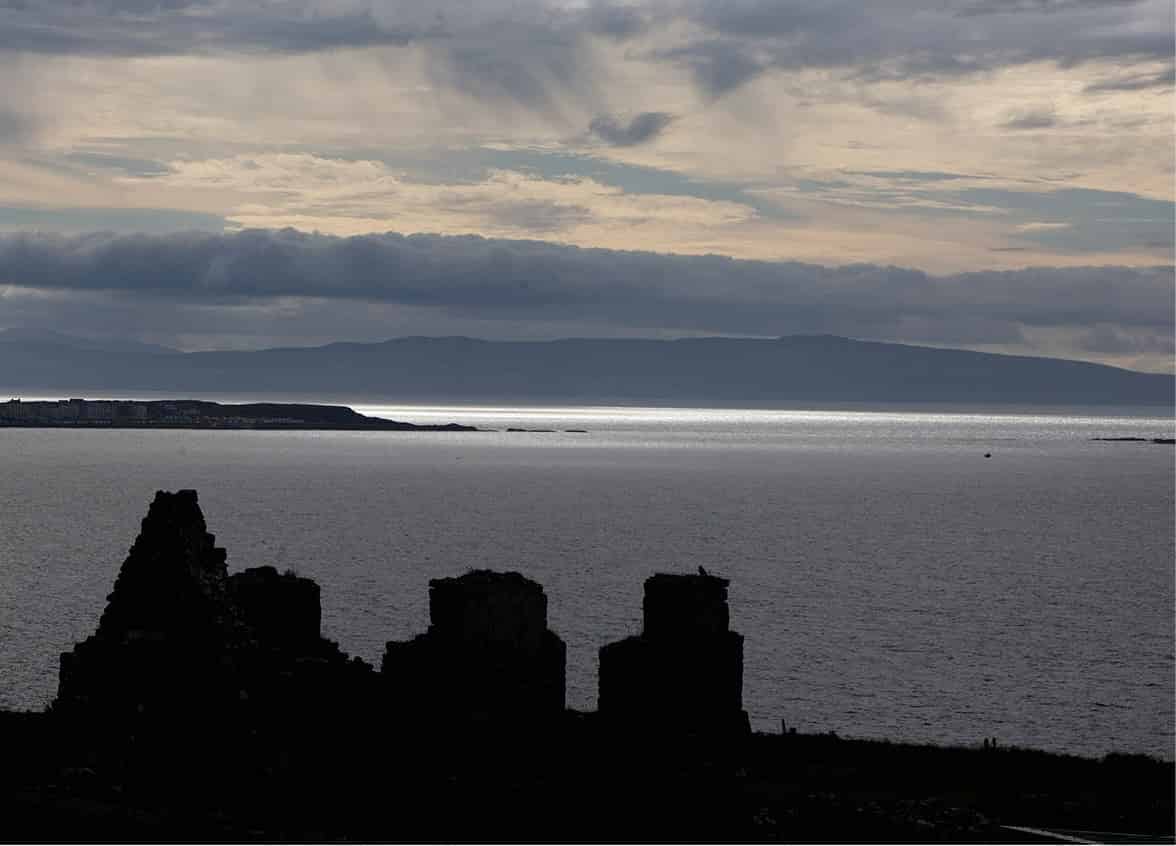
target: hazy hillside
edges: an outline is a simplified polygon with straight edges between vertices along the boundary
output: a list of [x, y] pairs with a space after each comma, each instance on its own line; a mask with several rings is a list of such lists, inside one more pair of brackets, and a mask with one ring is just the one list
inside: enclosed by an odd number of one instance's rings
[[1139, 373], [1088, 363], [856, 341], [832, 336], [793, 336], [775, 340], [711, 338], [668, 341], [636, 340], [565, 340], [549, 342], [492, 342], [463, 338], [403, 338], [375, 344], [337, 343], [322, 347], [180, 354], [150, 351], [82, 349], [45, 339], [10, 341], [0, 336], [0, 389], [168, 392], [175, 395], [232, 393], [368, 397], [395, 400], [517, 400], [599, 402], [932, 402], [1006, 404], [1173, 404], [1174, 377]]

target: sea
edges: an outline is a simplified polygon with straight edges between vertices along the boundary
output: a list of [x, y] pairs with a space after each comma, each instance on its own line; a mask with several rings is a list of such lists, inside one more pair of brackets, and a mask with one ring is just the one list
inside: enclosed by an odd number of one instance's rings
[[386, 641], [407, 639], [428, 626], [428, 581], [478, 568], [519, 571], [544, 585], [550, 625], [567, 643], [567, 701], [572, 708], [595, 708], [599, 647], [641, 630], [642, 582], [654, 572], [709, 572], [728, 578], [732, 628], [745, 635], [744, 704], [757, 731], [835, 732], [844, 736], [969, 746], [994, 737], [1000, 744], [1087, 755], [1138, 753], [1174, 758], [1174, 449], [1149, 442], [1104, 442], [1093, 437], [1174, 437], [1176, 424], [1169, 409], [851, 409], [847, 410], [381, 405], [355, 405], [360, 412], [410, 422], [472, 424], [489, 432], [337, 432], [0, 429], [0, 708], [42, 709], [55, 695], [59, 653], [93, 632], [114, 579], [156, 489], [196, 488], [210, 530], [227, 550], [230, 571], [264, 564], [312, 577], [322, 586], [323, 634], [377, 667]]

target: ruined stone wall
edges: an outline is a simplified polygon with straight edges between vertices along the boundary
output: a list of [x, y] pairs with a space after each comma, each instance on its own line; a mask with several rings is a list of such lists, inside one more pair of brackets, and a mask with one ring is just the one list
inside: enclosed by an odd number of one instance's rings
[[525, 653], [533, 653], [541, 648], [544, 635], [547, 631], [547, 598], [541, 586], [517, 573], [499, 573], [486, 570], [474, 570], [460, 577], [435, 579], [429, 582], [430, 633], [436, 637], [468, 644], [493, 643]]
[[313, 580], [299, 577], [291, 573], [280, 574], [271, 565], [243, 570], [228, 577], [228, 594], [240, 620], [260, 641], [282, 648], [295, 647], [312, 643], [320, 638], [321, 613], [320, 588]]
[[566, 645], [546, 625], [546, 597], [541, 586], [517, 573], [500, 573], [482, 570], [456, 577], [430, 581], [430, 625], [428, 632], [407, 642], [388, 642], [381, 669], [392, 706], [435, 721], [522, 721], [558, 717], [565, 709]]
[[706, 575], [680, 574], [655, 574], [647, 579], [644, 586], [643, 611], [643, 635], [648, 638], [690, 638], [715, 636], [729, 631], [727, 580]]
[[53, 709], [62, 714], [101, 714], [113, 719], [191, 717], [212, 722], [233, 720], [246, 712], [258, 718], [318, 710], [334, 700], [343, 701], [364, 687], [364, 675], [371, 676], [371, 668], [344, 655], [335, 644], [320, 637], [319, 587], [314, 582], [264, 566], [227, 576], [226, 554], [206, 528], [195, 491], [182, 490], [175, 493], [158, 492], [116, 580], [96, 632], [61, 656], [58, 694]]
[[[364, 662], [349, 658], [321, 635], [320, 590], [315, 582], [265, 566], [227, 575], [226, 555], [206, 528], [194, 491], [158, 492], [117, 579], [96, 633], [62, 656], [56, 710], [124, 715], [196, 713], [230, 721], [267, 719], [305, 720], [329, 711], [354, 716], [377, 708], [399, 725], [444, 727], [490, 723], [532, 726], [561, 718], [565, 711], [566, 646], [547, 626], [547, 598], [541, 585], [517, 573], [478, 570], [429, 582], [429, 630], [407, 642], [388, 642], [378, 678]], [[742, 635], [730, 631], [726, 580], [701, 572], [697, 575], [655, 574], [644, 583], [644, 631], [600, 650], [599, 708], [608, 723], [697, 731], [747, 730], [742, 705]]]
[[615, 722], [669, 729], [682, 728], [691, 731], [746, 731], [747, 717], [742, 708], [743, 635], [728, 630], [727, 580], [707, 575], [655, 574], [645, 582], [644, 613], [644, 632], [605, 646], [600, 650], [599, 713]]

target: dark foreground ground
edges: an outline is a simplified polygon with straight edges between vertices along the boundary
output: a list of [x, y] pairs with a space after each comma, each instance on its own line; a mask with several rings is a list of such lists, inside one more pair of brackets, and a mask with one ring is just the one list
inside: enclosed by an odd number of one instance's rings
[[634, 736], [607, 730], [597, 715], [569, 712], [560, 725], [468, 728], [442, 736], [399, 724], [372, 731], [371, 714], [321, 725], [275, 724], [263, 730], [201, 725], [198, 716], [164, 726], [119, 727], [73, 724], [46, 714], [0, 713], [0, 839], [20, 841], [330, 840], [431, 841], [874, 841], [1031, 842], [1035, 837], [1002, 826], [1085, 832], [1089, 839], [1115, 841], [1099, 832], [1145, 835], [1149, 841], [1173, 842], [1174, 765], [1142, 756], [1112, 755], [1096, 760], [1015, 749], [942, 748], [837, 738], [832, 735], [754, 735], [740, 739]]

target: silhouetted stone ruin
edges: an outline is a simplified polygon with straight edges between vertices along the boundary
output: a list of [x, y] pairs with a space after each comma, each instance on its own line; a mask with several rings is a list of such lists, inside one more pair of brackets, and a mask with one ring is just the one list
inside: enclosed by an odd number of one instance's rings
[[334, 643], [320, 637], [319, 586], [312, 581], [263, 566], [227, 576], [225, 550], [215, 546], [215, 536], [207, 532], [195, 491], [184, 490], [174, 493], [158, 492], [142, 524], [142, 529], [120, 571], [95, 634], [62, 655], [56, 711], [128, 719], [172, 718], [180, 713], [199, 713], [203, 719], [242, 717], [248, 710], [259, 716], [292, 715], [361, 691], [375, 679], [370, 667], [355, 659], [349, 660]]
[[644, 625], [642, 634], [607, 645], [600, 650], [599, 710], [604, 719], [642, 729], [682, 729], [694, 733], [748, 733], [748, 717], [742, 706], [743, 636], [730, 630], [727, 597], [728, 580], [706, 574], [657, 574], [646, 579], [643, 607]]
[[[348, 657], [320, 634], [320, 590], [316, 582], [263, 565], [227, 575], [226, 554], [206, 528], [195, 490], [158, 492], [116, 580], [96, 633], [62, 656], [57, 713], [98, 713], [131, 719], [194, 711], [236, 719], [345, 708], [348, 695], [382, 701], [386, 710], [415, 722], [459, 724], [494, 722], [536, 727], [565, 713], [566, 645], [547, 625], [547, 598], [541, 585], [517, 573], [480, 570], [429, 582], [430, 627], [408, 642], [387, 643], [379, 680], [365, 663]], [[645, 581], [644, 632], [600, 650], [600, 711], [609, 720], [687, 732], [746, 730], [747, 718], [742, 708], [742, 636], [728, 630], [727, 580], [701, 573], [697, 575], [658, 574]]]
[[260, 642], [282, 648], [296, 647], [314, 643], [320, 636], [321, 611], [320, 604], [320, 587], [313, 580], [299, 577], [290, 572], [281, 575], [271, 565], [247, 569], [228, 578], [229, 594], [244, 623]]
[[218, 654], [232, 628], [225, 601], [226, 555], [206, 528], [194, 491], [181, 491], [175, 494], [158, 493], [142, 523], [141, 531], [119, 573], [95, 634], [61, 656], [59, 691], [55, 706], [60, 711], [83, 708], [142, 713], [169, 699], [215, 696], [204, 680], [219, 665]]
[[477, 569], [459, 577], [435, 579], [429, 582], [430, 625], [428, 631], [407, 642], [388, 642], [381, 669], [393, 706], [439, 720], [508, 721], [530, 721], [560, 717], [565, 708], [566, 645], [547, 626], [547, 599], [541, 585], [515, 572], [501, 573]]

